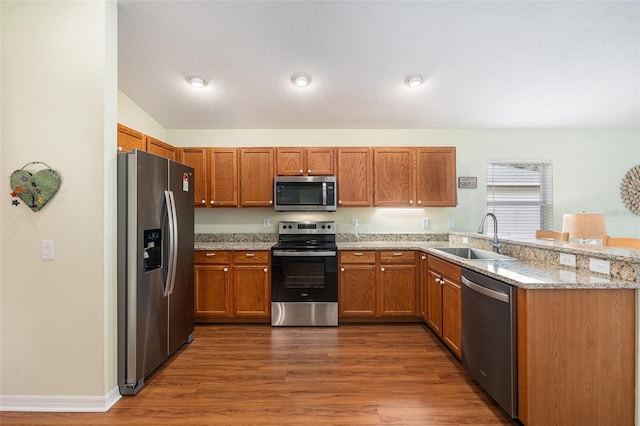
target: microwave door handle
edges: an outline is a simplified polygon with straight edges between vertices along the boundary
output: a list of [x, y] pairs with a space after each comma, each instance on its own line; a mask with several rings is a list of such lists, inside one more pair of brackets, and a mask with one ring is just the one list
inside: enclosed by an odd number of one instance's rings
[[322, 185], [322, 201], [323, 199], [322, 205], [326, 206], [327, 204], [327, 186], [326, 182], [323, 182]]

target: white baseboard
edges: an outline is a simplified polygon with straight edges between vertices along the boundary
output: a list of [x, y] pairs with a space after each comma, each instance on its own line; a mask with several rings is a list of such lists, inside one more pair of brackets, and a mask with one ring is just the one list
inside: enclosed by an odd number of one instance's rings
[[0, 411], [58, 412], [107, 412], [121, 397], [117, 386], [104, 396], [62, 396], [54, 395], [50, 396], [36, 395], [0, 395]]

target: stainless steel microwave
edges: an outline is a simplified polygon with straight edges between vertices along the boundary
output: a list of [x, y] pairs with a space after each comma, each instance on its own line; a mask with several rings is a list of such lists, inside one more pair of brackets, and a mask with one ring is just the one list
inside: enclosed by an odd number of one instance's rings
[[335, 176], [276, 176], [274, 179], [274, 206], [276, 211], [336, 211], [337, 200], [337, 185]]

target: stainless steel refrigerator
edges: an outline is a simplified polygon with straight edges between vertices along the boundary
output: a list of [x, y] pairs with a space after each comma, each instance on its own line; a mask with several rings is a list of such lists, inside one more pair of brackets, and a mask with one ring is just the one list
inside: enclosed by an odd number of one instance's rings
[[135, 395], [143, 388], [145, 379], [152, 373], [182, 345], [192, 341], [194, 330], [194, 296], [193, 273], [194, 218], [193, 201], [194, 177], [192, 168], [143, 151], [118, 154], [117, 214], [118, 230], [117, 256], [118, 342], [118, 382], [121, 395]]

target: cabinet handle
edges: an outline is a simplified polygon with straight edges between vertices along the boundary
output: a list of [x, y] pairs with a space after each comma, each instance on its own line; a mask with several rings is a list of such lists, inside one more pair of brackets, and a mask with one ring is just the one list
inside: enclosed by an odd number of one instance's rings
[[201, 204], [205, 205], [206, 203], [207, 202], [203, 199], [202, 201], [201, 199]]
[[255, 255], [255, 253], [246, 253], [245, 256], [248, 257], [254, 257]]
[[224, 268], [223, 269], [224, 272], [228, 272], [228, 267], [226, 267]]
[[361, 252], [354, 252], [353, 255], [356, 256], [361, 256], [364, 254]]
[[401, 256], [404, 254], [401, 252], [395, 252], [394, 251], [393, 256]]
[[341, 272], [344, 272], [345, 271], [344, 267], [341, 267]]
[[206, 253], [207, 258], [208, 257], [214, 256], [217, 254], [215, 253]]
[[381, 271], [384, 272], [385, 270], [384, 266], [383, 268], [382, 266]]
[[268, 268], [265, 267], [263, 270], [265, 273], [268, 272]]

